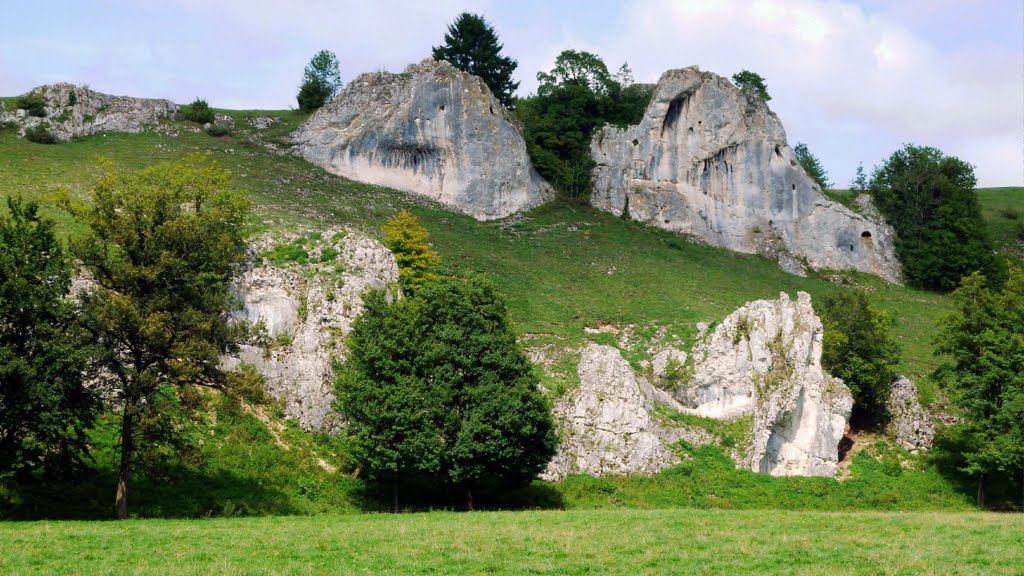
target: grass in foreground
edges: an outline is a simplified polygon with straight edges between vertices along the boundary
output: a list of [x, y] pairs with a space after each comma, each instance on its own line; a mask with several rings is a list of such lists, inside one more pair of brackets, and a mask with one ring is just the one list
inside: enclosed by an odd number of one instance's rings
[[746, 512], [680, 510], [676, 511], [621, 511], [440, 513], [299, 518], [223, 519], [200, 521], [48, 522], [0, 524], [0, 572], [11, 576], [25, 574], [322, 574], [842, 574], [1021, 574], [1024, 566], [1024, 519], [1021, 515]]

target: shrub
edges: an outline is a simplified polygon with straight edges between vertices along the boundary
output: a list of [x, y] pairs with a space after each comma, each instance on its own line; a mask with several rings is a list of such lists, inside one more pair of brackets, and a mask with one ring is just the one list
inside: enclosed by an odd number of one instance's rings
[[49, 125], [42, 123], [26, 129], [24, 135], [25, 139], [35, 143], [44, 144], [54, 144], [58, 142], [56, 137], [49, 128]]
[[206, 100], [198, 98], [190, 104], [182, 108], [180, 113], [180, 117], [185, 120], [195, 122], [201, 124], [213, 123], [215, 119], [214, 111], [209, 106]]
[[220, 137], [229, 136], [232, 132], [231, 128], [227, 126], [217, 124], [213, 124], [206, 129], [206, 133], [211, 136], [216, 137]]
[[323, 106], [328, 100], [333, 95], [334, 91], [329, 84], [321, 80], [313, 78], [305, 80], [301, 86], [297, 95], [297, 99], [300, 110], [307, 113], [311, 113]]
[[36, 93], [31, 93], [19, 97], [16, 102], [16, 107], [27, 111], [30, 116], [45, 118], [47, 114], [45, 109], [46, 103], [44, 95]]

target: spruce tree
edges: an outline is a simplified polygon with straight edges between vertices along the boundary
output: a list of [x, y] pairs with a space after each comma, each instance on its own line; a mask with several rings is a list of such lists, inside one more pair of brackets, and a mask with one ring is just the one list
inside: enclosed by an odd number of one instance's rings
[[797, 143], [793, 150], [797, 160], [806, 172], [819, 186], [823, 191], [829, 189], [832, 184], [829, 180], [826, 172], [817, 158], [809, 152], [807, 145], [802, 143]]
[[513, 100], [513, 94], [520, 84], [512, 81], [512, 75], [517, 67], [517, 61], [501, 55], [502, 46], [493, 27], [482, 17], [476, 14], [462, 13], [448, 28], [443, 45], [433, 47], [433, 59], [449, 61], [456, 68], [477, 76], [484, 80], [495, 96], [506, 107], [511, 107]]

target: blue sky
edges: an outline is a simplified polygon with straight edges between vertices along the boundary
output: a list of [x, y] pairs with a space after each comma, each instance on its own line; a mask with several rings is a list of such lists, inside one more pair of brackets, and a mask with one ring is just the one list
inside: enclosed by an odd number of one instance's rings
[[41, 4], [0, 0], [6, 23], [0, 42], [0, 95], [15, 95], [46, 82], [73, 81], [109, 93], [168, 98], [181, 103], [203, 96], [218, 108], [294, 108], [294, 96], [304, 64], [320, 48], [337, 53], [346, 82], [362, 72], [397, 71], [429, 55], [431, 46], [440, 43], [447, 24], [462, 10], [482, 14], [495, 26], [508, 54], [519, 61], [518, 77], [523, 95], [536, 88], [535, 73], [549, 68], [560, 50], [571, 48], [598, 53], [613, 70], [628, 61], [639, 81], [654, 82], [664, 70], [692, 65], [728, 76], [746, 67], [765, 76], [772, 97], [771, 108], [781, 117], [791, 144], [806, 142], [839, 187], [849, 183], [859, 162], [870, 169], [906, 142], [934, 146], [974, 164], [981, 186], [1024, 186], [1024, 3], [1019, 0], [907, 0], [903, 1], [853, 0], [612, 0], [559, 2], [480, 0], [399, 1], [261, 0], [51, 0]]

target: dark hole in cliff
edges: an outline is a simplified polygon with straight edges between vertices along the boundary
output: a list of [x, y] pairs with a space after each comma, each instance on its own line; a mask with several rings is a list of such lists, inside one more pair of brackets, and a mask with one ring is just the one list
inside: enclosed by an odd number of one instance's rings
[[797, 164], [798, 163], [794, 160], [790, 160], [791, 166], [794, 166], [794, 168]]
[[779, 146], [775, 146], [774, 151], [777, 156], [781, 158], [782, 157], [781, 152], [781, 150]]
[[669, 224], [670, 222], [670, 220], [668, 219], [664, 219], [664, 223], [666, 224]]
[[692, 134], [694, 131], [693, 127], [692, 126], [688, 128], [688, 132]]
[[872, 235], [870, 231], [863, 231], [861, 235], [862, 238], [870, 238], [873, 236]]
[[639, 143], [638, 139], [634, 139], [632, 140], [632, 144], [635, 148], [636, 145], [637, 147]]
[[492, 105], [488, 107], [490, 108], [489, 109], [491, 114], [494, 115], [495, 113], [493, 106]]
[[849, 434], [843, 436], [838, 445], [838, 461], [843, 461], [851, 449], [854, 445], [854, 439]]
[[440, 105], [440, 111], [444, 111], [445, 110], [445, 106], [444, 105]]
[[855, 246], [852, 244], [848, 246], [851, 252], [855, 250]]
[[671, 101], [662, 126], [662, 134], [666, 128], [672, 129], [681, 114], [683, 104], [685, 100], [685, 96], [680, 96]]
[[794, 183], [792, 186], [792, 190], [794, 190], [795, 192], [796, 188], [795, 184]]

